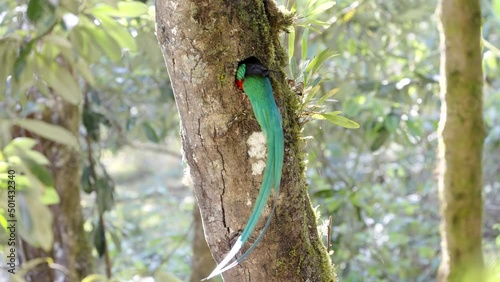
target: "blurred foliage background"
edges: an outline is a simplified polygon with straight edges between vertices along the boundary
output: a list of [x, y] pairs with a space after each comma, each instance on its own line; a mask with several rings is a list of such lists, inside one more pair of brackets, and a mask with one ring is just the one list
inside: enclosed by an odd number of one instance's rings
[[[34, 245], [43, 247], [51, 221], [45, 207], [59, 201], [45, 167], [49, 160], [35, 153], [24, 156], [18, 151], [31, 152], [36, 143], [26, 139], [11, 142], [13, 125], [33, 132], [49, 140], [83, 148], [82, 199], [86, 230], [93, 245], [99, 273], [105, 273], [102, 241], [106, 238], [114, 279], [121, 281], [149, 281], [143, 277], [155, 277], [157, 281], [187, 280], [191, 272], [194, 198], [189, 187], [182, 184], [183, 170], [177, 113], [163, 59], [154, 34], [154, 7], [152, 2], [83, 1], [62, 0], [56, 4], [40, 0], [22, 1], [0, 0], [0, 137], [3, 150], [0, 171], [4, 175], [12, 161], [9, 157], [18, 156], [26, 178], [18, 192], [30, 199], [30, 204], [18, 207], [37, 223], [20, 230], [19, 236]], [[326, 227], [331, 225], [331, 256], [343, 281], [434, 281], [439, 260], [439, 212], [435, 173], [437, 137], [436, 133], [439, 116], [439, 39], [436, 26], [435, 0], [413, 0], [397, 1], [365, 0], [355, 1], [291, 0], [278, 2], [282, 7], [296, 13], [296, 22], [282, 38], [290, 56], [287, 74], [298, 94], [303, 96], [310, 108], [304, 108], [304, 141], [308, 164], [307, 172], [312, 200], [318, 211], [326, 245]], [[487, 130], [484, 159], [484, 252], [487, 265], [492, 267], [500, 261], [500, 117], [500, 0], [483, 1], [484, 90]], [[64, 129], [48, 124], [33, 124], [33, 118], [44, 114], [58, 98], [74, 104], [84, 96], [79, 140], [74, 140]], [[359, 124], [360, 129], [348, 129], [320, 120], [307, 119], [309, 111], [319, 110], [326, 112], [342, 111], [343, 115]], [[6, 244], [7, 232], [2, 228], [1, 243]], [[6, 209], [1, 209], [2, 223], [5, 229]]]

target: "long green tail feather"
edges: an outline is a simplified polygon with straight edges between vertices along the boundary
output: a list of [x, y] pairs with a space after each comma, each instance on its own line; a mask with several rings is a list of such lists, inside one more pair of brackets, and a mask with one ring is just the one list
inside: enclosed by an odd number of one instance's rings
[[[238, 69], [237, 74], [237, 79], [243, 82], [243, 89], [249, 98], [255, 115], [258, 122], [266, 137], [267, 149], [267, 158], [261, 187], [252, 213], [242, 233], [238, 238], [236, 243], [227, 255], [208, 277], [203, 280], [209, 279], [235, 266], [248, 256], [262, 239], [265, 232], [269, 226], [278, 200], [284, 154], [284, 139], [282, 127], [282, 118], [273, 96], [272, 87], [268, 77], [260, 75], [253, 75], [245, 76], [246, 69], [246, 65], [242, 64]], [[253, 232], [259, 220], [266, 205], [271, 192], [271, 188], [274, 188], [274, 201], [272, 210], [263, 229], [260, 233], [256, 240], [244, 254], [235, 261], [228, 265], [229, 261], [237, 254]]]

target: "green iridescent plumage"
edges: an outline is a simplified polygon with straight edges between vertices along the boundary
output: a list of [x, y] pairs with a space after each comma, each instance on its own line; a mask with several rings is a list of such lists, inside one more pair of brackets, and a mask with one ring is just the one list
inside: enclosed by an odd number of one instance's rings
[[[213, 277], [235, 266], [248, 256], [261, 240], [270, 223], [278, 198], [284, 155], [284, 139], [282, 125], [282, 118], [273, 96], [272, 86], [268, 77], [268, 70], [263, 66], [259, 64], [241, 64], [238, 69], [236, 75], [237, 83], [244, 91], [250, 100], [254, 114], [266, 138], [267, 148], [267, 158], [261, 187], [252, 213], [242, 233], [233, 247], [227, 255], [215, 269], [206, 279]], [[260, 218], [270, 195], [273, 189], [275, 198], [272, 211], [263, 229], [260, 233], [256, 240], [244, 254], [231, 264], [228, 264], [240, 250], [254, 230]]]

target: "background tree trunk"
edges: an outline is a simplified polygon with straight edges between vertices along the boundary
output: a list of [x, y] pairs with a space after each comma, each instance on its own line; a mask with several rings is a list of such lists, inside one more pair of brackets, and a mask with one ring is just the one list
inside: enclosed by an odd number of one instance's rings
[[[280, 70], [285, 66], [286, 56], [280, 44], [278, 35], [291, 21], [291, 17], [285, 16], [278, 11], [273, 1], [209, 1], [164, 0], [156, 2], [157, 33], [173, 87], [181, 121], [181, 135], [185, 159], [189, 166], [197, 199], [200, 207], [208, 244], [215, 259], [219, 262], [229, 250], [238, 234], [244, 227], [253, 207], [263, 176], [252, 176], [250, 159], [247, 153], [247, 139], [253, 132], [261, 130], [253, 115], [250, 104], [244, 100], [244, 96], [234, 85], [235, 73], [238, 62], [250, 56], [255, 56], [270, 69]], [[302, 129], [297, 116], [298, 98], [288, 89], [283, 72], [271, 76], [274, 93], [284, 121], [285, 147], [285, 160], [279, 201], [270, 227], [259, 246], [243, 263], [223, 275], [224, 281], [336, 281], [332, 265], [317, 231], [316, 220], [308, 197], [299, 134]], [[262, 219], [256, 230], [261, 230], [264, 224]], [[269, 215], [270, 209], [269, 205], [265, 217]]]
[[[206, 242], [204, 234], [202, 221], [200, 211], [197, 205], [193, 208], [194, 231], [194, 236], [192, 245], [193, 253], [193, 258], [191, 267], [192, 271], [189, 282], [198, 282], [202, 279], [208, 276], [211, 272], [216, 266]], [[214, 277], [213, 279], [208, 280], [209, 282], [216, 281]]]
[[[83, 228], [83, 218], [80, 200], [80, 166], [81, 160], [79, 152], [67, 146], [50, 141], [42, 140], [41, 145], [36, 147], [50, 160], [55, 187], [60, 197], [60, 203], [50, 206], [53, 218], [52, 228], [54, 236], [53, 249], [48, 253], [39, 248], [34, 248], [22, 240], [19, 251], [19, 258], [21, 264], [37, 258], [51, 257], [59, 267], [49, 267], [47, 263], [40, 264], [29, 271], [26, 276], [26, 281], [41, 282], [68, 281], [68, 282], [79, 281], [93, 272], [93, 259], [87, 235]], [[59, 100], [54, 108], [46, 111], [44, 121], [64, 127], [77, 136], [80, 123], [80, 112], [78, 106], [72, 105]]]
[[441, 235], [442, 239], [442, 259], [438, 274], [438, 281], [482, 281], [480, 274], [483, 266], [482, 249], [482, 152], [485, 133], [483, 121], [482, 96], [481, 34], [480, 0], [440, 0], [439, 7], [441, 26], [441, 115], [439, 127], [439, 189], [442, 217]]

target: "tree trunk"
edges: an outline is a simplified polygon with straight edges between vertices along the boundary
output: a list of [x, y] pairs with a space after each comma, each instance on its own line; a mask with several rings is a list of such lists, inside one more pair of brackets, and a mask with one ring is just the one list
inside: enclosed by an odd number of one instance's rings
[[[254, 55], [270, 69], [280, 71], [271, 76], [274, 93], [282, 114], [285, 139], [285, 157], [279, 201], [270, 227], [260, 244], [242, 264], [223, 274], [224, 281], [336, 281], [331, 262], [317, 232], [316, 220], [307, 192], [300, 138], [301, 126], [297, 115], [298, 99], [289, 89], [281, 72], [286, 60], [285, 54], [279, 42], [279, 34], [291, 21], [291, 17], [284, 15], [278, 11], [273, 1], [233, 1], [181, 0], [157, 0], [156, 5], [157, 36], [166, 62], [181, 120], [181, 134], [184, 156], [189, 166], [195, 192], [201, 211], [207, 242], [216, 261], [220, 261], [229, 250], [238, 234], [243, 228], [253, 208], [262, 177], [252, 175], [252, 161], [248, 154], [247, 140], [252, 133], [261, 130], [253, 115], [251, 107], [242, 93], [234, 85], [236, 67], [239, 61]], [[261, 230], [266, 220], [261, 220], [255, 231]], [[264, 217], [269, 216], [271, 202]]]
[[[37, 148], [46, 155], [52, 165], [52, 171], [55, 186], [60, 198], [60, 202], [50, 207], [53, 218], [52, 228], [54, 236], [53, 249], [48, 253], [39, 248], [34, 248], [22, 240], [21, 247], [18, 251], [21, 264], [37, 258], [51, 257], [57, 267], [50, 267], [45, 263], [38, 265], [27, 273], [26, 281], [43, 282], [65, 281], [69, 282], [79, 281], [93, 272], [93, 259], [88, 237], [83, 228], [83, 218], [80, 200], [80, 167], [81, 159], [78, 151], [61, 144], [43, 140]], [[78, 106], [71, 105], [60, 100], [55, 107], [46, 111], [44, 121], [64, 127], [77, 136], [80, 123], [80, 112]]]
[[[216, 265], [212, 257], [207, 245], [204, 234], [201, 216], [198, 206], [195, 206], [193, 210], [194, 229], [193, 248], [193, 256], [192, 263], [191, 267], [192, 271], [189, 282], [198, 282], [209, 275]], [[214, 277], [213, 279], [208, 280], [208, 282], [216, 281]]]
[[439, 189], [442, 217], [441, 234], [442, 258], [438, 274], [438, 281], [482, 281], [480, 274], [483, 266], [482, 249], [482, 151], [485, 132], [483, 121], [482, 100], [482, 73], [480, 40], [481, 36], [481, 16], [479, 0], [441, 0], [439, 4], [441, 44], [441, 116], [439, 126]]

